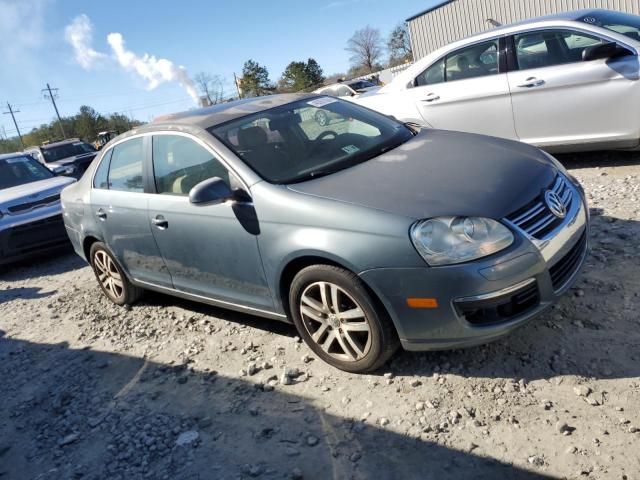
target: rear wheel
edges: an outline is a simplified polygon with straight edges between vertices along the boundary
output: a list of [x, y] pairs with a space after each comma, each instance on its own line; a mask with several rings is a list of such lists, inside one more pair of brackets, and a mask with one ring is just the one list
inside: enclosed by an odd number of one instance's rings
[[329, 265], [315, 265], [301, 270], [293, 280], [290, 290], [290, 303], [293, 320], [301, 336], [312, 350], [326, 362], [340, 369], [355, 373], [375, 370], [384, 364], [397, 349], [398, 339], [394, 329], [385, 311], [378, 307], [360, 279], [349, 271]]
[[91, 246], [90, 253], [91, 265], [100, 286], [105, 295], [113, 302], [119, 305], [131, 304], [136, 302], [144, 291], [131, 283], [124, 274], [111, 254], [102, 242], [96, 242]]

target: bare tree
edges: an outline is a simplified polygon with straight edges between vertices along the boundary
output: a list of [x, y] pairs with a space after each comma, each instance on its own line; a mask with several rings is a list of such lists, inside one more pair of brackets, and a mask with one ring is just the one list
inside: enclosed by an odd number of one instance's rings
[[384, 45], [380, 31], [369, 26], [366, 27], [355, 32], [353, 36], [348, 40], [346, 50], [351, 53], [350, 61], [354, 67], [364, 67], [371, 74], [380, 67], [379, 62], [383, 54]]
[[194, 81], [200, 93], [201, 97], [207, 101], [209, 105], [213, 105], [222, 102], [223, 98], [223, 86], [221, 78], [219, 75], [212, 75], [205, 72], [200, 72], [194, 76]]

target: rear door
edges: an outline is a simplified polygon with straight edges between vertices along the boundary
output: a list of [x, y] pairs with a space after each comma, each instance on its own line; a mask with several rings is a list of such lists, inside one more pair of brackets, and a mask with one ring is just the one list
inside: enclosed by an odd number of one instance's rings
[[147, 213], [147, 205], [149, 194], [145, 192], [145, 144], [151, 137], [137, 137], [118, 144], [105, 154], [94, 176], [94, 184], [91, 193], [91, 210], [101, 231], [104, 242], [115, 255], [120, 263], [133, 279], [166, 287], [172, 287], [171, 277], [153, 237]]
[[582, 61], [582, 53], [585, 48], [608, 41], [592, 33], [564, 28], [529, 31], [514, 35], [510, 41], [516, 70], [507, 73], [511, 91], [516, 132], [520, 140], [539, 146], [548, 146], [606, 142], [637, 141], [639, 126], [640, 87], [638, 77], [638, 58], [634, 54], [619, 58]]
[[435, 128], [448, 129], [489, 135], [512, 139], [516, 138], [511, 108], [511, 100], [508, 81], [501, 57], [500, 39], [496, 38], [466, 46], [450, 53], [432, 64], [414, 79], [414, 87], [407, 90], [406, 94], [410, 96], [426, 123]]

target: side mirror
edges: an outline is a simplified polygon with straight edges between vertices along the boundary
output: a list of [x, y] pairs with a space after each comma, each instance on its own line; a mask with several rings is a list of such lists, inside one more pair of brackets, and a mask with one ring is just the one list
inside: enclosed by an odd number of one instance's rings
[[52, 171], [54, 175], [59, 176], [71, 176], [75, 173], [75, 168], [71, 166], [56, 166]]
[[213, 177], [199, 183], [192, 188], [189, 193], [189, 199], [192, 204], [218, 204], [235, 198], [234, 193], [225, 181], [219, 177]]
[[582, 53], [582, 61], [590, 61], [600, 59], [605, 59], [615, 57], [622, 56], [628, 53], [627, 49], [619, 46], [614, 42], [609, 42], [591, 46], [585, 48]]

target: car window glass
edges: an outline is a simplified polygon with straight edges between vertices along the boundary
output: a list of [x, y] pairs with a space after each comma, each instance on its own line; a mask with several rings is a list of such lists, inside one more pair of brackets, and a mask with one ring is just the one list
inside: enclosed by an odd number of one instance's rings
[[431, 85], [441, 83], [445, 81], [444, 74], [445, 70], [444, 67], [445, 63], [445, 59], [443, 58], [428, 68], [416, 77], [413, 85], [418, 86]]
[[5, 159], [0, 159], [0, 190], [17, 186], [28, 183], [46, 179], [53, 177], [53, 174], [47, 169], [30, 157], [24, 156]]
[[103, 157], [100, 164], [97, 169], [94, 178], [94, 188], [105, 189], [109, 188], [108, 184], [108, 180], [109, 164], [113, 149], [110, 149]]
[[136, 138], [119, 144], [113, 147], [108, 178], [109, 188], [113, 190], [136, 192], [143, 192], [143, 172], [142, 168], [143, 160], [143, 138]]
[[626, 36], [636, 41], [640, 41], [640, 16], [616, 11], [597, 11], [589, 14], [581, 19], [584, 23], [601, 27]]
[[515, 35], [516, 56], [520, 70], [535, 68], [540, 68], [582, 61], [582, 54], [585, 48], [605, 42], [598, 37], [574, 31], [562, 30], [547, 30]]
[[229, 184], [229, 171], [214, 156], [211, 152], [187, 137], [175, 135], [155, 135], [153, 139], [153, 165], [156, 188], [158, 194], [183, 195], [188, 195], [191, 189], [200, 182], [215, 177], [220, 177]]
[[498, 39], [489, 42], [485, 42], [467, 47], [448, 55], [446, 59], [446, 81], [453, 81], [492, 75], [499, 73], [498, 62]]

